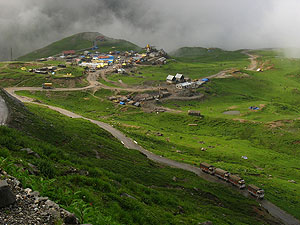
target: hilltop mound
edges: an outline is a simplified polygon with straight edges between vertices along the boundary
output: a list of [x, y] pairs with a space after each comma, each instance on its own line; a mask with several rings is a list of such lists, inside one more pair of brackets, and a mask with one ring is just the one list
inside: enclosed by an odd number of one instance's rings
[[105, 52], [113, 50], [126, 51], [132, 50], [139, 51], [141, 48], [134, 44], [125, 40], [109, 38], [100, 33], [96, 32], [85, 32], [83, 33], [79, 33], [55, 42], [43, 48], [34, 51], [30, 53], [20, 57], [16, 60], [27, 61], [32, 61], [37, 59], [51, 56], [59, 54], [63, 51], [70, 50], [78, 50], [91, 49], [95, 42], [99, 48], [99, 52]]

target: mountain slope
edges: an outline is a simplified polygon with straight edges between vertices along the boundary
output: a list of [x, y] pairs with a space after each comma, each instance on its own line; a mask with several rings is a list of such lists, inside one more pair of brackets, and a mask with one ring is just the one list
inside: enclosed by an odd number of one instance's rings
[[[163, 166], [150, 161], [137, 151], [127, 149], [107, 132], [88, 122], [78, 119], [71, 119], [47, 109], [31, 105], [25, 107], [4, 96], [10, 107], [11, 113], [10, 128], [0, 127], [0, 166], [20, 180], [27, 187], [31, 187], [54, 200], [62, 206], [77, 214], [81, 223], [104, 224], [198, 224], [205, 221], [210, 220], [217, 224], [276, 224], [254, 201], [244, 198], [230, 188], [224, 188], [224, 186], [207, 182], [188, 172]], [[29, 148], [39, 154], [40, 158], [20, 152], [21, 148]], [[27, 174], [33, 164], [40, 171], [31, 175]], [[18, 167], [24, 168], [22, 171]], [[259, 210], [259, 214], [255, 213]]]
[[92, 48], [96, 39], [96, 42], [100, 52], [105, 52], [113, 50], [125, 51], [128, 50], [140, 50], [140, 47], [130, 42], [124, 40], [118, 39], [109, 38], [97, 32], [85, 32], [83, 33], [79, 33], [55, 42], [43, 48], [34, 51], [30, 53], [20, 57], [16, 60], [25, 61], [32, 61], [37, 59], [51, 56], [59, 54], [63, 51], [70, 50], [79, 50], [88, 49]]

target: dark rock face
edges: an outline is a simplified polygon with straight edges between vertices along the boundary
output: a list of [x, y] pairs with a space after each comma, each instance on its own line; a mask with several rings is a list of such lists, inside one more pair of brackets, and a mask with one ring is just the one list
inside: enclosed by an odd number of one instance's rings
[[14, 204], [16, 202], [16, 198], [14, 194], [12, 192], [7, 182], [5, 181], [0, 180], [0, 208], [1, 208]]
[[67, 215], [64, 219], [64, 223], [67, 225], [72, 225], [79, 224], [78, 221], [78, 220], [74, 214], [71, 214]]

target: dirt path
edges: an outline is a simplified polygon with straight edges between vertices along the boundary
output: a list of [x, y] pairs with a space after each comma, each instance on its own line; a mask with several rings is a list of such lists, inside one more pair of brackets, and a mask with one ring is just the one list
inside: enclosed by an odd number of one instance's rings
[[200, 95], [188, 97], [172, 96], [164, 98], [165, 99], [161, 99], [161, 101], [174, 100], [179, 100], [183, 101], [194, 100], [203, 99], [204, 95], [205, 94], [200, 94]]
[[6, 122], [8, 117], [8, 109], [4, 100], [0, 95], [0, 126], [5, 125]]
[[248, 70], [252, 71], [256, 71], [258, 63], [257, 60], [258, 56], [256, 55], [254, 55], [250, 53], [246, 50], [247, 51], [243, 51], [242, 53], [247, 55], [247, 57], [248, 55], [251, 62], [247, 69]]

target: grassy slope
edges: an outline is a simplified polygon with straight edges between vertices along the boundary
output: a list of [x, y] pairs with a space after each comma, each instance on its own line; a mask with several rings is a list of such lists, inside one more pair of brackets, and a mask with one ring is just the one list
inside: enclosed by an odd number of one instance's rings
[[[69, 66], [66, 69], [58, 70], [56, 75], [46, 75], [31, 73], [26, 71], [22, 71], [21, 68], [26, 67], [28, 71], [28, 69], [33, 69], [40, 68], [46, 66], [56, 66], [62, 62], [56, 61], [47, 61], [49, 62], [37, 63], [25, 63], [21, 62], [5, 63], [1, 66], [0, 64], [0, 87], [10, 87], [14, 86], [33, 87], [41, 87], [42, 83], [48, 82], [52, 82], [54, 85], [54, 87], [80, 87], [87, 86], [88, 82], [85, 79], [85, 75], [83, 75], [84, 69], [77, 66], [73, 67]], [[64, 78], [66, 77], [62, 77], [68, 73], [72, 73], [72, 77]]]
[[97, 46], [99, 47], [98, 51], [101, 52], [118, 51], [131, 51], [129, 50], [137, 51], [141, 51], [142, 49], [138, 46], [128, 41], [120, 39], [110, 39], [103, 41], [99, 41], [97, 42]]
[[[142, 155], [136, 151], [126, 149], [108, 133], [87, 121], [67, 118], [53, 111], [28, 104], [28, 109], [18, 106], [14, 106], [11, 123], [10, 127], [17, 127], [19, 131], [10, 128], [0, 127], [0, 166], [22, 181], [24, 187], [31, 187], [54, 200], [80, 217], [82, 223], [105, 224], [196, 224], [200, 222], [210, 220], [217, 224], [272, 224], [267, 220], [263, 220], [254, 212], [253, 208], [258, 207], [254, 201], [246, 199], [232, 190], [219, 185], [206, 182], [194, 175], [183, 171], [162, 166], [149, 161]], [[19, 151], [24, 147], [32, 149], [40, 155], [41, 160], [27, 155]], [[29, 168], [28, 163], [35, 164], [40, 171], [39, 175], [29, 175], [25, 168]], [[70, 168], [76, 168], [78, 172], [74, 173], [70, 172]], [[135, 198], [121, 197], [125, 193]], [[95, 150], [99, 155], [99, 160], [95, 156]], [[176, 181], [172, 178], [176, 176]]]
[[168, 64], [161, 66], [143, 66], [139, 67], [137, 72], [135, 72], [135, 76], [131, 76], [124, 75], [114, 74], [108, 77], [114, 81], [122, 80], [124, 83], [133, 85], [146, 83], [150, 81], [155, 83], [164, 82], [168, 74], [172, 74], [181, 73], [188, 77], [192, 79], [197, 79], [209, 76], [217, 73], [222, 70], [232, 68], [243, 69], [248, 63], [247, 57], [239, 51], [231, 52], [218, 49], [208, 53], [203, 51], [203, 54], [195, 56], [190, 56], [186, 57], [185, 54], [177, 54], [177, 57], [175, 57], [175, 61], [171, 59], [168, 62]]
[[32, 61], [41, 58], [52, 56], [61, 53], [62, 51], [69, 50], [77, 50], [84, 49], [92, 47], [93, 43], [91, 40], [86, 40], [81, 34], [78, 34], [71, 36], [55, 42], [41, 49], [36, 50], [30, 53], [20, 57], [16, 60], [25, 61]]
[[[130, 108], [127, 113], [120, 110], [115, 111], [108, 107], [116, 107], [107, 101], [102, 101], [110, 106], [105, 108], [96, 103], [100, 100], [91, 98], [78, 108], [75, 102], [86, 96], [91, 96], [87, 93], [68, 94], [68, 99], [58, 93], [46, 96], [40, 93], [35, 93], [37, 98], [48, 103], [62, 106], [93, 118], [101, 118], [101, 116], [113, 116], [111, 122], [120, 127], [150, 150], [162, 155], [181, 161], [197, 164], [202, 161], [207, 161], [221, 167], [242, 175], [248, 183], [254, 183], [262, 186], [266, 191], [266, 198], [299, 218], [300, 199], [299, 184], [290, 183], [289, 180], [299, 181], [300, 177], [298, 164], [300, 151], [299, 142], [300, 138], [299, 133], [300, 126], [298, 112], [300, 96], [297, 91], [300, 87], [299, 80], [300, 68], [297, 60], [292, 60], [277, 58], [275, 53], [259, 51], [263, 56], [260, 61], [270, 61], [269, 64], [274, 64], [274, 68], [261, 73], [248, 72], [251, 76], [247, 78], [237, 78], [213, 80], [207, 87], [200, 91], [206, 93], [207, 100], [203, 101], [167, 102], [167, 106], [183, 110], [194, 109], [201, 110], [205, 116], [204, 120], [186, 116], [186, 114], [176, 115], [169, 114], [163, 115], [146, 114]], [[233, 116], [221, 114], [230, 108], [243, 112], [241, 116]], [[266, 104], [265, 108], [257, 112], [249, 111], [248, 106]], [[281, 126], [270, 128], [270, 123], [281, 119]], [[245, 119], [251, 122], [240, 123], [231, 119]], [[199, 127], [188, 127], [189, 123], [198, 123]], [[163, 137], [156, 137], [156, 132], [165, 133]], [[135, 127], [122, 126], [123, 123], [134, 125]], [[242, 155], [248, 156], [248, 160], [241, 160]], [[201, 151], [201, 147], [207, 148], [206, 152]], [[208, 148], [212, 146], [216, 148]]]
[[[52, 56], [60, 53], [66, 50], [79, 50], [84, 49], [91, 48], [96, 37], [102, 34], [97, 33], [80, 33], [63, 39], [55, 42], [41, 49], [39, 49], [23, 56], [18, 58], [18, 60], [23, 61], [32, 61], [41, 58]], [[125, 51], [134, 50], [140, 50], [140, 48], [134, 44], [124, 40], [119, 40], [115, 39], [107, 38], [107, 40], [97, 43], [99, 48], [99, 52], [107, 52], [113, 50]], [[114, 49], [111, 47], [115, 47]]]

